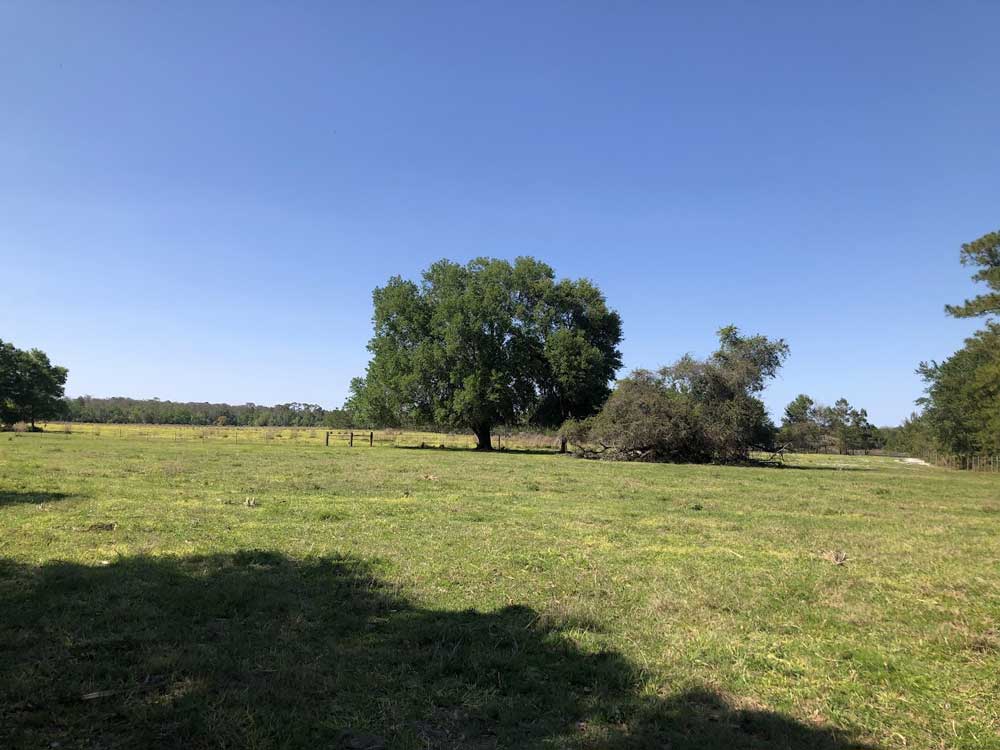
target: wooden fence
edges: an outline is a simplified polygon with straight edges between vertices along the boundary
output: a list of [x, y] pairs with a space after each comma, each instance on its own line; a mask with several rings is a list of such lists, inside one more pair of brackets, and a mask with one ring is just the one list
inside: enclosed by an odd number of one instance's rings
[[368, 431], [367, 434], [363, 431], [326, 431], [325, 436], [325, 446], [330, 447], [331, 437], [336, 441], [337, 439], [344, 440], [348, 442], [349, 447], [354, 447], [356, 439], [359, 445], [363, 445], [366, 441], [369, 447], [374, 447], [374, 431]]

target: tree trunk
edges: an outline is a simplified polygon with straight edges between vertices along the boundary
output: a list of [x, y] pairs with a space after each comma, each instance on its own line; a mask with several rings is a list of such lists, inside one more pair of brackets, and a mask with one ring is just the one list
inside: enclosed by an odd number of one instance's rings
[[493, 450], [491, 442], [491, 426], [487, 424], [478, 426], [473, 429], [477, 439], [477, 446], [476, 450], [485, 451], [489, 451]]

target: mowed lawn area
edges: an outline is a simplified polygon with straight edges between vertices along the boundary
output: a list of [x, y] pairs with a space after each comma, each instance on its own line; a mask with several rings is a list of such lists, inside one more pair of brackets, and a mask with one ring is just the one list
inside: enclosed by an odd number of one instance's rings
[[794, 457], [784, 469], [592, 462], [551, 454], [162, 440], [48, 433], [0, 436], [0, 748], [808, 748], [998, 748], [1000, 740], [1000, 476], [907, 465], [889, 458]]

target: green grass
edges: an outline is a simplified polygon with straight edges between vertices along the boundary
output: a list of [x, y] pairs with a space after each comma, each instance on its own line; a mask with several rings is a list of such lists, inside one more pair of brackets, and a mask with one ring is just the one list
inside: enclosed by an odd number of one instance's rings
[[[888, 458], [796, 457], [787, 469], [613, 464], [555, 455], [338, 447], [280, 442], [138, 440], [100, 435], [0, 435], [0, 747], [365, 748], [474, 748], [963, 748], [1000, 748], [1000, 477], [902, 465]], [[847, 552], [845, 565], [830, 561], [836, 551]]]
[[[386, 429], [379, 430], [314, 427], [253, 427], [78, 423], [52, 422], [41, 425], [46, 431], [100, 438], [112, 437], [145, 442], [154, 440], [187, 441], [221, 441], [237, 444], [255, 443], [309, 445], [328, 445], [332, 447], [349, 447], [352, 432], [355, 447], [369, 446], [369, 435], [376, 447], [476, 448], [476, 439], [470, 431], [445, 433], [414, 430]], [[527, 450], [558, 451], [560, 441], [557, 435], [500, 428], [492, 437], [494, 447]]]

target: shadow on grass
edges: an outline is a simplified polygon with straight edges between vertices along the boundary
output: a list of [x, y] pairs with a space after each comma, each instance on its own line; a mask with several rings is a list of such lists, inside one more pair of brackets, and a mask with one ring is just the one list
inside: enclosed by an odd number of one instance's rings
[[451, 446], [437, 445], [427, 445], [423, 446], [394, 446], [394, 448], [404, 450], [426, 450], [467, 453], [474, 453], [480, 455], [503, 455], [507, 454], [524, 455], [569, 455], [567, 454], [561, 454], [555, 449], [529, 448], [509, 448], [505, 446], [501, 448], [488, 451], [480, 451], [474, 447]]
[[58, 562], [39, 567], [0, 561], [0, 747], [168, 748], [513, 748], [550, 747], [603, 748], [773, 748], [833, 750], [862, 747], [836, 729], [805, 725], [778, 713], [736, 707], [735, 701], [701, 687], [662, 698], [641, 692], [638, 670], [617, 652], [585, 653], [526, 607], [513, 606], [492, 612], [428, 610], [413, 605], [379, 580], [368, 563], [351, 557], [297, 561], [270, 552], [250, 551], [236, 554], [181, 558], [128, 557], [101, 568]]
[[765, 461], [758, 461], [739, 464], [730, 464], [730, 466], [784, 470], [797, 471], [822, 471], [835, 472], [839, 471], [850, 472], [872, 472], [873, 468], [861, 466], [846, 466], [815, 464], [817, 465], [792, 464], [775, 461], [771, 462]]
[[71, 494], [58, 492], [33, 492], [0, 490], [0, 507], [17, 504], [38, 504], [49, 502], [64, 500], [73, 497]]

